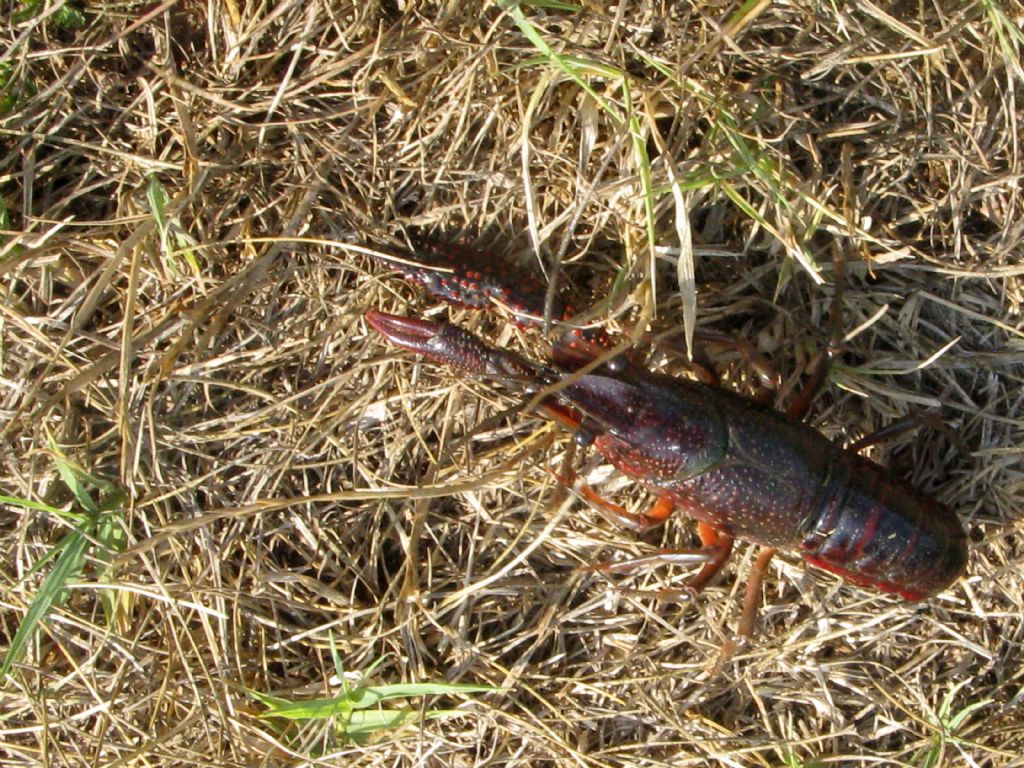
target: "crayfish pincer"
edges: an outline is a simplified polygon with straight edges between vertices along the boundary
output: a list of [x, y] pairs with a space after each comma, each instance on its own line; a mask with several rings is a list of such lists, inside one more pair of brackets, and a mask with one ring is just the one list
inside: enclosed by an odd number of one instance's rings
[[[882, 466], [836, 444], [797, 419], [722, 388], [652, 372], [622, 357], [599, 363], [604, 345], [572, 333], [555, 347], [552, 363], [540, 364], [491, 346], [477, 337], [446, 322], [438, 323], [369, 311], [366, 321], [393, 343], [460, 372], [536, 392], [552, 392], [541, 399], [537, 409], [580, 432], [615, 468], [643, 483], [660, 500], [648, 514], [636, 515], [602, 500], [607, 513], [639, 532], [661, 523], [676, 508], [698, 521], [702, 547], [689, 553], [705, 565], [689, 585], [699, 591], [726, 560], [735, 537], [763, 546], [750, 582], [739, 634], [752, 634], [761, 581], [769, 559], [776, 549], [786, 550], [853, 583], [917, 601], [940, 592], [961, 577], [967, 563], [967, 537], [956, 515], [944, 505], [892, 476]], [[457, 263], [446, 270], [445, 296], [473, 281], [459, 277]], [[533, 293], [513, 298], [532, 315], [544, 315]], [[422, 281], [426, 266], [407, 274]]]

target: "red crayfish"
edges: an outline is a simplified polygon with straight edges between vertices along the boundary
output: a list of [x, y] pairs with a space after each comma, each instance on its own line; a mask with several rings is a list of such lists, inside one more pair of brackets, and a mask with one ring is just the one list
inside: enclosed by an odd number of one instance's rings
[[[365, 316], [369, 324], [392, 342], [463, 373], [521, 387], [524, 394], [533, 396], [539, 410], [574, 429], [578, 443], [594, 446], [613, 466], [646, 485], [660, 500], [647, 515], [635, 515], [604, 501], [604, 510], [639, 532], [660, 524], [677, 508], [698, 521], [702, 548], [689, 551], [690, 561], [704, 564], [689, 586], [699, 591], [728, 558], [734, 537], [763, 545], [747, 589], [740, 636], [752, 634], [764, 571], [776, 548], [795, 552], [812, 564], [862, 586], [869, 586], [917, 602], [950, 586], [964, 571], [967, 559], [966, 535], [956, 515], [937, 501], [892, 477], [883, 467], [835, 443], [793, 417], [799, 407], [787, 415], [718, 387], [649, 371], [623, 354], [611, 355], [603, 338], [572, 331], [554, 346], [551, 364], [541, 364], [490, 346], [476, 336], [447, 322], [437, 323], [371, 311]], [[512, 309], [521, 325], [544, 315], [544, 285], [516, 276], [514, 286], [506, 276], [515, 272], [465, 249], [428, 246], [418, 262], [377, 252], [373, 255], [453, 304], [475, 308], [500, 303]]]

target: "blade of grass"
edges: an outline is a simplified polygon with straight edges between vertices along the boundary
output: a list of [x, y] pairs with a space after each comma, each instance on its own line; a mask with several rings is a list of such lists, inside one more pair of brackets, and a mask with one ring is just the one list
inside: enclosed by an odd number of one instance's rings
[[[401, 726], [416, 721], [420, 714], [418, 710], [406, 709], [391, 709], [371, 710], [354, 712], [350, 718], [344, 723], [338, 726], [343, 735], [358, 743], [362, 743], [367, 739], [375, 734], [385, 730], [393, 730]], [[435, 709], [422, 713], [425, 719], [435, 719], [468, 714], [463, 710], [449, 709]]]
[[250, 690], [250, 694], [269, 708], [260, 717], [269, 718], [277, 717], [294, 720], [320, 719], [344, 715], [354, 710], [371, 708], [384, 701], [419, 696], [482, 693], [494, 692], [501, 689], [490, 686], [469, 684], [429, 683], [407, 683], [364, 687], [351, 690], [348, 694], [342, 694], [333, 697], [293, 701]]
[[94, 500], [85, 487], [82, 481], [82, 473], [69, 462], [50, 434], [48, 439], [54, 462], [62, 481], [71, 492], [79, 506], [85, 510], [89, 515], [94, 516], [98, 514], [99, 510]]
[[582, 10], [581, 6], [561, 0], [521, 0], [521, 4], [532, 7], [543, 8], [553, 10], [559, 10], [576, 13]]
[[59, 3], [55, 10], [50, 11], [48, 7], [44, 8], [43, 0], [21, 0], [20, 9], [11, 13], [11, 20], [15, 23], [22, 23], [36, 17], [44, 10], [48, 10], [48, 18], [58, 29], [71, 30], [82, 29], [87, 21], [82, 13], [66, 3]]
[[[555, 66], [587, 93], [619, 124], [623, 124], [625, 120], [620, 111], [608, 102], [585, 80], [571, 61], [554, 50], [535, 27], [527, 19], [518, 5], [506, 8], [508, 13], [524, 36], [551, 64]], [[498, 6], [505, 6], [503, 2]]]
[[766, 10], [772, 5], [772, 0], [747, 0], [727, 21], [723, 27], [723, 32], [728, 36], [734, 38], [744, 29], [752, 23]]
[[693, 339], [696, 323], [696, 289], [694, 255], [688, 207], [680, 186], [672, 157], [653, 119], [653, 109], [648, 104], [645, 112], [648, 122], [648, 128], [665, 163], [666, 171], [670, 181], [669, 189], [673, 197], [675, 217], [675, 228], [679, 246], [679, 252], [677, 262], [677, 283], [683, 310], [684, 335], [687, 354], [689, 359], [693, 360]]
[[[195, 275], [201, 274], [198, 258], [194, 250], [195, 241], [184, 232], [175, 218], [168, 213], [168, 207], [170, 203], [170, 196], [155, 174], [151, 174], [147, 179], [146, 194], [150, 211], [155, 218], [160, 236], [161, 253], [168, 269], [175, 278], [181, 278], [176, 259], [177, 255], [183, 256]], [[175, 244], [172, 248], [171, 242], [172, 236]]]
[[[13, 231], [13, 226], [9, 210], [2, 196], [0, 196], [0, 231]], [[0, 67], [0, 115], [4, 115], [6, 111], [3, 106], [5, 86], [3, 78], [3, 69]], [[0, 247], [6, 244], [10, 236], [0, 232]]]
[[0, 681], [4, 680], [14, 664], [21, 660], [40, 622], [54, 609], [60, 606], [67, 596], [67, 585], [79, 575], [85, 562], [85, 553], [90, 540], [84, 532], [77, 530], [66, 535], [58, 544], [55, 550], [60, 552], [53, 569], [44, 580], [19, 625], [0, 670]]
[[921, 768], [934, 768], [942, 763], [942, 759], [947, 745], [959, 746], [971, 743], [957, 735], [973, 712], [992, 704], [993, 700], [989, 698], [973, 702], [963, 707], [956, 714], [951, 714], [956, 696], [968, 681], [954, 687], [943, 699], [936, 713], [929, 718], [934, 729], [931, 739], [931, 746], [921, 749], [912, 757], [911, 762]]
[[655, 200], [652, 187], [650, 159], [640, 122], [633, 107], [633, 100], [628, 78], [623, 78], [622, 87], [628, 120], [627, 125], [633, 144], [635, 160], [637, 165], [644, 208], [649, 260], [647, 275], [651, 288], [651, 300], [653, 305], [657, 306], [656, 275], [656, 246], [657, 240], [655, 216]]
[[[66, 515], [68, 511], [42, 503], [29, 500], [0, 494], [0, 503], [5, 503], [11, 505], [44, 512], [61, 517]], [[85, 520], [85, 516], [81, 516], [81, 520], [76, 521], [81, 522]]]
[[1024, 69], [1021, 65], [1018, 46], [1024, 43], [1024, 34], [1008, 17], [1001, 5], [995, 0], [982, 0], [981, 4], [985, 10], [994, 31], [1007, 68], [1022, 82], [1024, 82]]
[[[126, 494], [119, 489], [100, 505], [100, 513], [95, 525], [94, 538], [100, 545], [95, 552], [95, 558], [100, 565], [96, 581], [103, 583], [114, 584], [116, 575], [115, 555], [124, 551], [127, 545], [127, 522], [124, 517], [123, 511], [126, 501]], [[108, 626], [116, 626], [123, 630], [127, 630], [127, 621], [131, 614], [136, 597], [135, 593], [121, 589], [103, 588], [98, 592]]]
[[[115, 550], [124, 548], [124, 524], [115, 517], [124, 505], [124, 494], [111, 483], [88, 474], [70, 462], [52, 436], [48, 435], [49, 447], [59, 476], [74, 498], [77, 507], [86, 511], [65, 510], [37, 502], [6, 496], [0, 497], [4, 501], [29, 509], [46, 512], [75, 522], [75, 528], [67, 534], [29, 569], [27, 576], [33, 575], [55, 558], [53, 569], [44, 579], [19, 625], [0, 670], [0, 682], [4, 679], [14, 664], [21, 660], [39, 625], [51, 611], [59, 607], [66, 598], [68, 585], [79, 577], [83, 569], [89, 547], [94, 545], [97, 529], [101, 528], [101, 541], [104, 545], [98, 556], [108, 564], [102, 575], [107, 579], [112, 578], [111, 562]], [[99, 506], [86, 487], [86, 481], [99, 489], [115, 492]]]

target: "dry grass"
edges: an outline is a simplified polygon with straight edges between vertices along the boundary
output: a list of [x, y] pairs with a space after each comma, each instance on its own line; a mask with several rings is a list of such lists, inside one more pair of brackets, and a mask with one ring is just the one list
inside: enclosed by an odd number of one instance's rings
[[[87, 3], [84, 29], [69, 29], [52, 4], [4, 2], [0, 194], [10, 217], [0, 259], [0, 428], [6, 443], [0, 493], [60, 510], [3, 504], [1, 646], [8, 647], [54, 563], [31, 570], [69, 530], [68, 509], [84, 510], [59, 477], [49, 435], [73, 463], [125, 489], [124, 543], [93, 530], [81, 570], [1, 685], [3, 765], [548, 765], [571, 766], [1021, 765], [1024, 738], [1022, 537], [1024, 351], [1020, 113], [1022, 7], [1012, 2], [894, 4], [760, 3], [743, 16], [732, 3], [584, 2], [581, 12], [523, 7], [520, 22], [491, 3]], [[756, 644], [712, 676], [719, 647], [732, 634], [751, 548], [741, 547], [721, 582], [693, 604], [660, 603], [650, 592], [686, 578], [670, 569], [604, 578], [577, 566], [692, 541], [692, 524], [679, 518], [644, 543], [610, 525], [551, 481], [572, 443], [564, 432], [523, 414], [478, 426], [513, 403], [387, 347], [361, 320], [367, 308], [433, 315], [447, 311], [344, 246], [398, 240], [406, 230], [468, 240], [557, 277], [558, 287], [627, 329], [649, 310], [658, 329], [680, 328], [686, 303], [686, 222], [692, 227], [698, 328], [748, 338], [793, 383], [826, 335], [833, 246], [847, 255], [843, 322], [854, 334], [812, 417], [830, 435], [861, 436], [915, 409], [933, 408], [957, 431], [970, 456], [927, 428], [873, 451], [955, 508], [975, 538], [967, 578], [920, 606], [845, 585], [790, 558], [774, 562]], [[332, 720], [269, 721], [247, 689], [298, 701], [339, 693], [330, 638], [346, 671], [372, 670], [373, 684], [453, 681], [501, 686], [502, 692], [429, 698], [423, 706], [463, 712], [385, 733], [362, 745], [344, 741]], [[533, 356], [543, 341], [486, 317], [455, 313], [460, 322]], [[649, 501], [632, 485], [615, 496], [636, 507]], [[745, 366], [720, 358], [742, 389]], [[164, 189], [168, 227], [152, 213]]]

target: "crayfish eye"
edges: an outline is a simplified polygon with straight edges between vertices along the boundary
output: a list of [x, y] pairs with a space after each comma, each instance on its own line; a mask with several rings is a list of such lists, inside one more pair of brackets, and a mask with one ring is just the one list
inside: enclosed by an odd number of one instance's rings
[[625, 372], [628, 366], [628, 361], [624, 355], [618, 355], [608, 360], [606, 364], [607, 370], [611, 373], [616, 374], [620, 374]]
[[595, 442], [595, 435], [592, 431], [582, 428], [575, 430], [573, 437], [576, 444], [582, 448], [588, 448]]

